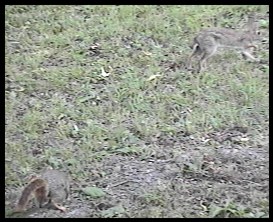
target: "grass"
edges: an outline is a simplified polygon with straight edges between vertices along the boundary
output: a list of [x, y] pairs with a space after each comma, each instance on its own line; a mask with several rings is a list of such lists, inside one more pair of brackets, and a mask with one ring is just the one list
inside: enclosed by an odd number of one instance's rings
[[[27, 175], [48, 165], [69, 171], [76, 181], [85, 181], [94, 163], [98, 163], [113, 155], [122, 155], [145, 159], [154, 157], [158, 150], [152, 150], [150, 145], [155, 137], [167, 137], [178, 138], [182, 131], [196, 138], [213, 131], [234, 126], [245, 126], [258, 136], [264, 133], [268, 125], [268, 78], [269, 70], [268, 65], [259, 65], [248, 63], [232, 52], [221, 53], [210, 60], [208, 69], [203, 73], [198, 75], [190, 73], [182, 67], [191, 51], [189, 47], [196, 32], [203, 27], [214, 26], [240, 27], [244, 24], [245, 12], [254, 11], [263, 15], [269, 10], [267, 6], [182, 6], [6, 6], [5, 15], [5, 80], [6, 84], [5, 97], [5, 140], [5, 186], [10, 187], [21, 185], [23, 180]], [[268, 61], [269, 50], [263, 44], [257, 55]], [[260, 19], [263, 33], [268, 33], [268, 24], [265, 19]], [[218, 213], [230, 211], [231, 207], [227, 206], [221, 210], [207, 214], [216, 216]], [[164, 217], [164, 211], [157, 205], [154, 214]], [[146, 196], [146, 204], [158, 200], [156, 196]], [[238, 216], [243, 217], [243, 209]], [[165, 202], [164, 197], [159, 200]]]

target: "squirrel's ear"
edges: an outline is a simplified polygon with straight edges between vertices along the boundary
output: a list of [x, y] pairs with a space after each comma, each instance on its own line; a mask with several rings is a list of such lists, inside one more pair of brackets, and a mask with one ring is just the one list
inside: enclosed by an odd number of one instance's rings
[[27, 179], [28, 182], [33, 180], [37, 178], [38, 178], [38, 176], [33, 174], [32, 174], [28, 176]]

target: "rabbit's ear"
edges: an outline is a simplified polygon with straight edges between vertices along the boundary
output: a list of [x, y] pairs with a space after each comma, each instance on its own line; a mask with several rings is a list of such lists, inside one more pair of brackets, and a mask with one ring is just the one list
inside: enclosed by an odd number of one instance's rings
[[246, 25], [248, 29], [249, 30], [250, 30], [255, 32], [257, 29], [257, 24], [255, 23], [256, 17], [255, 13], [253, 12], [252, 12], [248, 14], [248, 20]]

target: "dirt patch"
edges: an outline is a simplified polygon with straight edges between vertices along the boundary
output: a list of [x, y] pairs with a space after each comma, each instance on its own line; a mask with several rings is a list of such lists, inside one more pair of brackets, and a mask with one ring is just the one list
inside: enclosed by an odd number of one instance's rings
[[[258, 148], [239, 144], [247, 140], [247, 134], [232, 129], [212, 134], [222, 134], [237, 135], [237, 140], [222, 140], [215, 149], [205, 143], [209, 141], [204, 137], [199, 139], [190, 137], [178, 142], [168, 142], [168, 146], [164, 145], [152, 144], [155, 155], [145, 159], [135, 156], [110, 155], [102, 160], [92, 171], [90, 183], [101, 188], [106, 192], [106, 196], [95, 200], [84, 200], [81, 191], [75, 191], [67, 202], [68, 210], [65, 214], [43, 209], [35, 213], [30, 213], [27, 217], [151, 217], [196, 217], [196, 211], [201, 212], [200, 217], [212, 214], [212, 206], [226, 206], [229, 200], [235, 206], [245, 205], [244, 213], [248, 212], [247, 207], [260, 207], [269, 197], [268, 185], [269, 181], [268, 173], [269, 165], [268, 147], [263, 145]], [[240, 217], [239, 213], [232, 217]], [[227, 214], [223, 212], [220, 216]]]

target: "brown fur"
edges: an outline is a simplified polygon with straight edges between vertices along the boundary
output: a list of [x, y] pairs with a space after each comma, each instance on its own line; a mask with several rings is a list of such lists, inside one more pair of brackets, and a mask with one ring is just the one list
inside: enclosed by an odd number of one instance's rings
[[[24, 189], [16, 207], [15, 212], [20, 212], [24, 211], [26, 206], [31, 198], [31, 197], [34, 192], [36, 197], [42, 196], [44, 197], [47, 192], [47, 184], [45, 180], [39, 178], [35, 178], [37, 179], [32, 180]], [[41, 199], [40, 197], [39, 199]]]
[[65, 208], [60, 204], [67, 198], [69, 194], [70, 188], [69, 176], [63, 172], [57, 170], [49, 169], [45, 169], [39, 177], [31, 177], [31, 181], [24, 189], [19, 200], [14, 212], [23, 212], [28, 203], [30, 199], [34, 196], [39, 207], [43, 207], [43, 204], [47, 203], [55, 208], [65, 212]]

